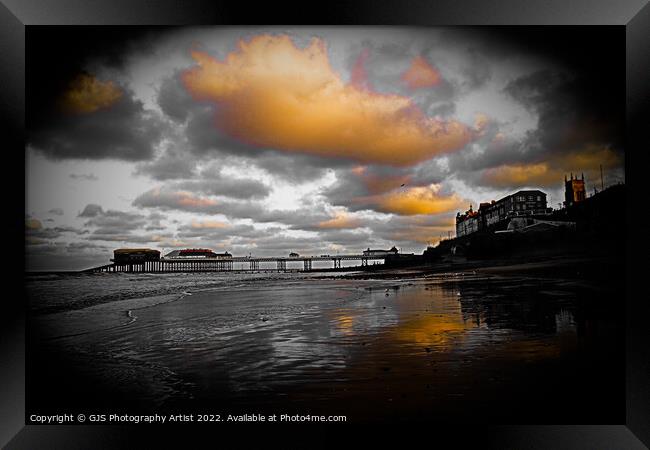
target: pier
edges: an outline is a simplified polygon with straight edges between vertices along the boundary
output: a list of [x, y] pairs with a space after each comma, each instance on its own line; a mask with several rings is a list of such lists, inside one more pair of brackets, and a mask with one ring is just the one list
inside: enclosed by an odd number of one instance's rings
[[[118, 262], [112, 259], [112, 263], [84, 270], [81, 272], [88, 273], [111, 272], [146, 273], [202, 272], [307, 272], [313, 270], [312, 262], [325, 261], [331, 262], [334, 269], [341, 268], [341, 261], [359, 261], [362, 266], [367, 266], [370, 261], [376, 262], [385, 260], [387, 255], [362, 255], [343, 255], [312, 257], [243, 257], [221, 258], [198, 258], [194, 259], [174, 258], [161, 258], [157, 260]], [[287, 262], [301, 262], [298, 268], [287, 268]], [[259, 263], [271, 263], [272, 267], [261, 267]], [[236, 264], [242, 268], [237, 269]]]

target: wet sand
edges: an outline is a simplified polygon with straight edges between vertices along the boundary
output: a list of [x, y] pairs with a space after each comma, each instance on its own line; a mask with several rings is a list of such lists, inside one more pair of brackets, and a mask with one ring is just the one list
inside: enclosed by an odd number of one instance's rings
[[[347, 279], [281, 281], [254, 288], [195, 292], [174, 301], [152, 301], [136, 310], [125, 304], [44, 316], [35, 323], [30, 354], [33, 392], [27, 403], [42, 410], [48, 406], [155, 412], [260, 413], [343, 414], [352, 422], [436, 420], [457, 423], [615, 423], [624, 420], [623, 317], [611, 303], [625, 301], [613, 284], [591, 285], [580, 280], [519, 275], [503, 266], [490, 274], [490, 269], [451, 274], [437, 274], [406, 270], [391, 274], [401, 279], [353, 279], [367, 274], [346, 275]], [[107, 307], [112, 317], [125, 319], [118, 326], [107, 320]]]

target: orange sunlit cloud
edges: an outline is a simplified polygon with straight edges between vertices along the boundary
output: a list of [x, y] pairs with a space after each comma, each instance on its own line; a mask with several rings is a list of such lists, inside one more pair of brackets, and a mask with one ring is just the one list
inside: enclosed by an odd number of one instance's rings
[[178, 205], [184, 206], [197, 207], [212, 206], [217, 204], [217, 201], [207, 198], [199, 197], [189, 192], [181, 191], [175, 193]]
[[493, 168], [487, 169], [482, 173], [482, 182], [491, 186], [500, 187], [518, 186], [529, 184], [541, 185], [558, 184], [558, 179], [554, 171], [550, 169], [547, 163], [541, 163], [537, 164], [504, 165]]
[[196, 195], [188, 191], [184, 191], [166, 190], [158, 187], [144, 193], [134, 201], [135, 205], [147, 207], [173, 207], [171, 208], [186, 207], [183, 209], [200, 209], [217, 205], [218, 201], [209, 198]]
[[390, 191], [409, 183], [411, 179], [411, 175], [396, 175], [374, 174], [369, 172], [365, 166], [357, 166], [352, 169], [352, 173], [360, 177], [368, 190], [372, 194], [379, 194]]
[[221, 61], [201, 51], [191, 51], [196, 65], [182, 73], [183, 83], [195, 100], [213, 102], [219, 106], [215, 118], [215, 125], [230, 136], [253, 145], [329, 157], [344, 158], [363, 163], [375, 163], [399, 166], [408, 166], [424, 161], [442, 153], [459, 150], [475, 137], [475, 131], [455, 120], [442, 120], [426, 116], [411, 99], [400, 95], [382, 94], [367, 90], [367, 83], [361, 88], [353, 83], [345, 83], [331, 67], [325, 43], [316, 37], [306, 48], [298, 48], [288, 36], [259, 35], [247, 41], [239, 40], [238, 49], [230, 53]]
[[346, 213], [337, 213], [335, 217], [329, 220], [320, 222], [316, 227], [323, 229], [352, 229], [361, 227], [363, 225], [359, 219], [352, 217]]
[[376, 196], [375, 200], [378, 211], [403, 215], [434, 214], [439, 214], [455, 210], [462, 207], [465, 203], [456, 193], [448, 196], [439, 193], [440, 185], [432, 185], [427, 187], [415, 187], [391, 192], [380, 196]]
[[496, 187], [529, 186], [535, 185], [543, 187], [557, 185], [565, 176], [572, 172], [576, 174], [583, 173], [589, 178], [598, 178], [601, 163], [605, 169], [620, 167], [621, 163], [621, 157], [609, 148], [596, 149], [590, 149], [580, 152], [562, 155], [546, 162], [527, 164], [504, 165], [484, 170], [481, 177], [481, 183]]
[[77, 114], [88, 114], [104, 108], [108, 108], [120, 99], [123, 94], [122, 90], [111, 81], [103, 82], [91, 75], [82, 74], [73, 81], [68, 91], [65, 92], [61, 100], [61, 107], [65, 112]]
[[439, 84], [441, 80], [440, 73], [433, 66], [429, 64], [425, 58], [420, 56], [413, 59], [408, 70], [401, 75], [401, 79], [411, 90], [435, 86]]
[[217, 229], [226, 228], [230, 226], [226, 223], [217, 221], [211, 221], [207, 220], [202, 222], [196, 221], [191, 221], [191, 228], [196, 229]]

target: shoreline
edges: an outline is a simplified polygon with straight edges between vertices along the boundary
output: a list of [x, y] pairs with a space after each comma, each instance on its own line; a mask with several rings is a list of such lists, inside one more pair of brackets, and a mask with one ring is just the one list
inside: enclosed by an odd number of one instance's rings
[[356, 279], [376, 279], [397, 278], [405, 276], [416, 276], [423, 277], [429, 275], [457, 273], [466, 273], [505, 276], [525, 276], [539, 278], [552, 278], [576, 280], [588, 280], [598, 282], [609, 282], [613, 278], [623, 282], [625, 275], [624, 258], [606, 254], [589, 254], [579, 253], [563, 254], [546, 254], [513, 256], [499, 259], [468, 260], [462, 257], [451, 258], [443, 262], [389, 267], [371, 270], [363, 270], [361, 274], [342, 275], [343, 278]]

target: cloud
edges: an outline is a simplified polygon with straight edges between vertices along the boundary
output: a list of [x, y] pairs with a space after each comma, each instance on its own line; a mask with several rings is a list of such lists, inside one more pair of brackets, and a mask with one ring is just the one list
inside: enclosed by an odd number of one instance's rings
[[115, 103], [123, 96], [123, 92], [116, 84], [111, 81], [101, 81], [94, 77], [88, 74], [82, 74], [73, 80], [69, 88], [63, 95], [61, 101], [61, 107], [64, 112], [75, 114], [86, 114], [94, 112], [100, 109], [104, 109], [109, 107]]
[[206, 220], [207, 221], [192, 221], [190, 227], [193, 229], [217, 229], [228, 228], [229, 224], [223, 222]]
[[440, 83], [441, 79], [440, 73], [424, 58], [420, 56], [413, 59], [408, 70], [402, 74], [401, 79], [411, 90], [436, 86]]
[[605, 170], [614, 170], [621, 167], [623, 163], [621, 155], [607, 148], [595, 149], [591, 147], [578, 152], [561, 155], [550, 155], [548, 161], [536, 163], [508, 164], [496, 166], [479, 172], [479, 176], [473, 179], [478, 185], [502, 188], [512, 188], [537, 186], [542, 187], [556, 187], [562, 184], [565, 175], [583, 173], [587, 175], [587, 179], [594, 180], [599, 179], [601, 164]]
[[[147, 216], [139, 212], [135, 212], [115, 210], [103, 210], [100, 205], [90, 204], [83, 211], [88, 214], [79, 217], [89, 217], [84, 224], [84, 230], [79, 234], [87, 234], [85, 240], [96, 241], [121, 242], [135, 244], [158, 243], [173, 238], [173, 233], [165, 227], [161, 226], [160, 221], [166, 217], [156, 212], [152, 212]], [[157, 231], [149, 234], [148, 231]]]
[[96, 204], [87, 204], [84, 209], [78, 216], [79, 217], [94, 217], [98, 215], [103, 214], [103, 209], [100, 205]]
[[[135, 99], [132, 92], [122, 89], [122, 94], [115, 98], [106, 93], [106, 98], [102, 97], [102, 88], [89, 88], [89, 92], [83, 91], [65, 101], [73, 90], [64, 95], [64, 107], [46, 121], [28, 129], [27, 142], [35, 149], [54, 159], [74, 158], [95, 160], [104, 159], [114, 159], [132, 161], [149, 159], [153, 154], [154, 150], [162, 135], [162, 124], [156, 115], [145, 110], [142, 102]], [[92, 95], [100, 96], [92, 101]]]
[[347, 169], [340, 169], [335, 172], [336, 178], [336, 184], [323, 189], [323, 195], [332, 205], [345, 207], [352, 211], [357, 211], [367, 209], [374, 209], [377, 196], [399, 188], [403, 185], [411, 185], [412, 173], [405, 169], [380, 166], [357, 166]]
[[319, 236], [322, 243], [322, 248], [326, 248], [329, 246], [339, 246], [352, 249], [355, 253], [360, 251], [368, 245], [372, 239], [372, 234], [365, 230], [334, 229], [330, 229], [319, 232]]
[[375, 168], [369, 169], [368, 167], [358, 166], [352, 169], [352, 173], [359, 177], [365, 186], [368, 193], [373, 194], [379, 194], [390, 191], [407, 184], [411, 182], [411, 174], [400, 172], [392, 170], [391, 171], [383, 170], [380, 168]]
[[498, 188], [547, 187], [560, 186], [566, 173], [585, 173], [589, 181], [599, 179], [600, 164], [618, 179], [624, 162], [620, 103], [611, 99], [611, 93], [603, 91], [602, 86], [595, 84], [595, 79], [584, 74], [549, 68], [528, 73], [509, 81], [501, 91], [520, 104], [536, 118], [537, 124], [520, 137], [514, 137], [500, 127], [509, 125], [492, 120], [481, 120], [474, 126], [481, 135], [475, 144], [449, 156], [449, 170], [471, 185]]
[[175, 209], [184, 211], [208, 214], [218, 214], [218, 201], [200, 196], [195, 195], [190, 192], [184, 191], [176, 191], [160, 188], [154, 188], [138, 196], [133, 202], [133, 206], [142, 207], [154, 207], [164, 209]]
[[443, 195], [439, 193], [440, 189], [440, 185], [433, 185], [428, 187], [415, 187], [399, 191], [394, 191], [371, 199], [370, 201], [376, 204], [376, 210], [383, 212], [404, 215], [431, 214], [438, 214], [458, 209], [464, 202], [457, 194], [447, 195]]
[[65, 213], [64, 212], [62, 208], [53, 208], [48, 211], [48, 214], [56, 215], [61, 216]]
[[97, 181], [99, 177], [91, 173], [89, 174], [71, 174], [68, 176], [72, 179], [79, 180], [93, 181]]
[[100, 241], [143, 244], [158, 243], [162, 242], [173, 237], [171, 233], [157, 234], [148, 234], [142, 233], [136, 234], [128, 233], [122, 233], [112, 230], [108, 231], [99, 229], [89, 235], [88, 239]]
[[148, 208], [158, 208], [162, 210], [187, 212], [208, 215], [223, 215], [231, 219], [251, 219], [257, 223], [266, 223], [275, 222], [285, 224], [297, 229], [307, 226], [312, 226], [317, 223], [329, 219], [328, 215], [318, 207], [314, 206], [300, 208], [296, 210], [273, 210], [268, 208], [262, 203], [251, 201], [241, 201], [217, 200], [208, 196], [199, 195], [188, 191], [179, 191], [164, 187], [158, 187], [142, 193], [133, 202], [133, 206]]
[[69, 226], [43, 227], [42, 223], [39, 219], [28, 218], [25, 222], [25, 236], [26, 244], [30, 246], [44, 244], [59, 239], [66, 233], [71, 233], [79, 235], [84, 233], [82, 230]]
[[359, 161], [404, 166], [414, 164], [439, 154], [460, 149], [474, 138], [472, 130], [458, 121], [427, 117], [408, 97], [371, 92], [343, 82], [338, 74], [331, 69], [324, 41], [314, 38], [310, 45], [302, 49], [295, 46], [289, 36], [258, 35], [247, 41], [240, 41], [238, 49], [220, 61], [201, 51], [191, 52], [197, 65], [182, 73], [183, 82], [195, 100], [215, 104], [214, 123], [218, 129], [239, 140], [253, 146]]
[[505, 165], [487, 169], [482, 172], [480, 182], [483, 186], [504, 187], [522, 186], [527, 184], [538, 185], [558, 184], [559, 180], [554, 172], [550, 170], [548, 164], [544, 163], [537, 164]]
[[303, 183], [319, 179], [323, 177], [328, 169], [343, 165], [329, 159], [309, 155], [299, 154], [283, 154], [273, 151], [265, 151], [254, 157], [256, 158], [246, 158], [247, 164], [253, 165], [262, 169], [272, 175], [293, 183]]
[[166, 151], [152, 161], [140, 163], [136, 168], [135, 173], [139, 175], [146, 175], [156, 180], [164, 181], [164, 180], [188, 178], [192, 177], [195, 173], [196, 159], [189, 157], [181, 151]]
[[[88, 234], [86, 240], [140, 243], [155, 242], [162, 238], [160, 234], [151, 235], [141, 231], [146, 228], [148, 224], [147, 216], [139, 213], [115, 210], [108, 210], [104, 211], [99, 205], [88, 204], [80, 216], [90, 218], [84, 222], [84, 233]], [[153, 216], [154, 224], [158, 219]]]
[[404, 215], [429, 214], [439, 214], [455, 209], [462, 201], [458, 195], [442, 193], [441, 183], [431, 183], [432, 180], [441, 181], [430, 167], [425, 173], [416, 167], [410, 171], [390, 170], [381, 167], [371, 166], [357, 166], [349, 170], [337, 172], [337, 183], [333, 186], [323, 190], [323, 195], [331, 204], [345, 207], [351, 211], [369, 210], [381, 213]]
[[166, 216], [157, 212], [151, 212], [148, 217], [149, 225], [145, 227], [145, 231], [157, 231], [164, 230], [167, 228], [161, 224], [162, 220], [166, 219]]
[[431, 216], [422, 215], [412, 216], [395, 216], [386, 221], [375, 223], [372, 228], [376, 237], [404, 246], [413, 247], [414, 243], [427, 245], [437, 243], [442, 237], [446, 239], [448, 231], [453, 230], [455, 225], [455, 214], [451, 214]]
[[109, 210], [95, 214], [91, 219], [90, 219], [85, 222], [85, 227], [98, 227], [102, 233], [122, 232], [126, 230], [134, 230], [143, 226], [146, 224], [146, 218], [143, 214], [116, 210]]
[[537, 128], [528, 138], [527, 145], [537, 152], [547, 154], [573, 152], [589, 146], [607, 146], [616, 151], [622, 151], [624, 106], [620, 101], [612, 99], [612, 93], [602, 87], [595, 78], [556, 70], [544, 69], [512, 80], [504, 87], [504, 92], [539, 116]]
[[317, 226], [318, 229], [351, 229], [358, 228], [362, 226], [362, 221], [358, 218], [353, 217], [348, 214], [344, 212], [339, 212], [332, 218], [328, 220], [319, 222]]
[[358, 57], [355, 62], [353, 66], [351, 74], [350, 85], [361, 91], [373, 91], [369, 80], [366, 68], [366, 63], [370, 55], [370, 52], [368, 48], [365, 48]]
[[170, 188], [178, 190], [188, 191], [210, 195], [222, 196], [240, 199], [253, 199], [266, 197], [270, 192], [270, 188], [262, 183], [256, 180], [229, 178], [219, 174], [214, 177], [206, 178], [198, 180], [192, 180], [184, 181], [172, 184]]

